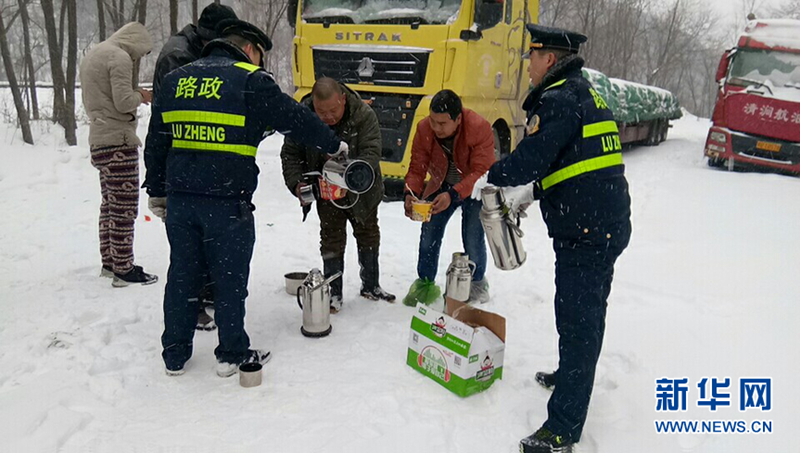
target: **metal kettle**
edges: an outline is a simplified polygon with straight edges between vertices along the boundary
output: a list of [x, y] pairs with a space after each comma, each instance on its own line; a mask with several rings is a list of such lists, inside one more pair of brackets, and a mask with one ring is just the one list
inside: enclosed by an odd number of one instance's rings
[[463, 302], [469, 301], [472, 279], [473, 275], [476, 269], [476, 263], [470, 260], [466, 253], [456, 252], [452, 254], [452, 261], [446, 272], [446, 283], [445, 296]]
[[318, 268], [314, 268], [309, 273], [301, 286], [297, 289], [297, 302], [303, 313], [303, 322], [301, 328], [301, 333], [307, 337], [324, 337], [331, 333], [332, 329], [330, 322], [330, 283], [341, 276], [343, 272], [338, 272], [326, 279], [323, 274]]
[[327, 182], [360, 195], [368, 191], [374, 185], [375, 177], [375, 171], [373, 167], [365, 161], [356, 159], [349, 159], [333, 158], [326, 161], [322, 170], [322, 175]]
[[527, 257], [521, 239], [524, 234], [519, 227], [519, 216], [509, 210], [506, 204], [503, 190], [497, 187], [489, 186], [481, 190], [482, 207], [480, 217], [486, 236], [488, 246], [491, 251], [496, 267], [502, 270], [513, 270], [523, 265]]

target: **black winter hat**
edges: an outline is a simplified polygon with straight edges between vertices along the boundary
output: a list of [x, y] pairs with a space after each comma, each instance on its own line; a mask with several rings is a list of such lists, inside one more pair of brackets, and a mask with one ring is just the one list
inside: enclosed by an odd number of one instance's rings
[[204, 8], [198, 21], [197, 32], [203, 40], [210, 41], [217, 38], [216, 27], [221, 21], [228, 19], [239, 19], [231, 7], [215, 3], [213, 3]]
[[234, 19], [227, 19], [220, 22], [217, 26], [216, 30], [217, 36], [222, 37], [229, 35], [237, 35], [249, 41], [260, 49], [262, 56], [266, 52], [272, 49], [272, 42], [264, 32], [254, 25], [242, 20]]

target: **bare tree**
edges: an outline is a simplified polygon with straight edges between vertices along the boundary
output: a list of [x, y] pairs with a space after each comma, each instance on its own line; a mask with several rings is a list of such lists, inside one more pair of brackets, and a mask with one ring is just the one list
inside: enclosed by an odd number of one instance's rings
[[785, 0], [784, 3], [776, 8], [772, 8], [770, 11], [770, 17], [791, 18], [800, 20], [800, 0]]
[[67, 17], [68, 36], [67, 55], [67, 64], [65, 94], [65, 136], [67, 143], [71, 146], [77, 146], [76, 124], [75, 111], [75, 91], [77, 71], [77, 7], [76, 0], [61, 0], [67, 4]]
[[178, 0], [169, 0], [169, 8], [170, 14], [169, 12], [170, 24], [170, 36], [175, 35], [178, 31], [178, 15], [179, 11], [178, 4]]
[[104, 9], [104, 4], [103, 0], [97, 0], [97, 12], [98, 20], [99, 38], [102, 43], [106, 38], [105, 14]]
[[34, 144], [30, 126], [28, 113], [25, 107], [17, 80], [7, 38], [7, 29], [4, 24], [1, 12], [0, 14], [0, 54], [2, 54], [6, 75], [8, 79], [23, 136], [23, 142], [30, 144]]
[[198, 23], [198, 0], [191, 0], [192, 2], [192, 23], [195, 25], [199, 24]]
[[[55, 24], [55, 17], [53, 0], [41, 0], [42, 10], [44, 14], [45, 30], [47, 37], [54, 97], [53, 120], [59, 123], [65, 130], [65, 137], [69, 145], [77, 144], [75, 133], [74, 94], [75, 77], [77, 57], [77, 24], [75, 14], [75, 0], [62, 0], [62, 5], [66, 3], [70, 35], [68, 71], [72, 73], [65, 77], [62, 61], [63, 56], [61, 47], [58, 41], [58, 31]], [[67, 76], [71, 82], [68, 84]]]
[[30, 20], [27, 8], [27, 4], [29, 0], [19, 0], [19, 10], [21, 14], [21, 19], [23, 27], [23, 40], [24, 58], [26, 78], [28, 82], [29, 90], [29, 97], [31, 104], [33, 119], [39, 120], [38, 96], [37, 95], [35, 70], [33, 62], [33, 57], [31, 52], [30, 37], [30, 31], [29, 26]]

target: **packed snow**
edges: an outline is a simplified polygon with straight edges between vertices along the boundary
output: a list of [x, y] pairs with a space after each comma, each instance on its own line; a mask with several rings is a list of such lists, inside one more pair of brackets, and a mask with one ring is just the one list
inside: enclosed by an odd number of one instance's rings
[[[319, 340], [300, 335], [301, 313], [293, 297], [285, 294], [283, 274], [319, 266], [319, 221], [314, 213], [305, 224], [297, 201], [287, 191], [280, 176], [279, 135], [263, 141], [257, 158], [262, 171], [256, 198], [257, 243], [252, 265], [246, 323], [254, 347], [269, 348], [275, 357], [265, 368], [261, 387], [241, 389], [236, 378], [221, 379], [214, 374], [216, 333], [197, 332], [194, 355], [182, 377], [166, 377], [161, 359], [162, 303], [169, 251], [163, 224], [146, 210], [147, 196], [141, 198], [135, 245], [137, 263], [161, 277], [157, 285], [116, 289], [101, 276], [96, 223], [100, 198], [97, 171], [90, 165], [85, 125], [79, 129], [79, 147], [64, 146], [61, 128], [37, 121], [35, 146], [22, 145], [18, 130], [0, 125], [3, 150], [0, 154], [0, 311], [0, 452], [382, 452], [515, 452], [519, 439], [536, 430], [545, 419], [548, 393], [534, 382], [534, 372], [557, 366], [557, 345], [553, 309], [553, 252], [543, 223], [534, 209], [523, 225], [528, 262], [518, 271], [504, 272], [489, 265], [492, 301], [481, 307], [507, 317], [504, 379], [478, 395], [461, 399], [405, 365], [412, 308], [360, 299], [356, 252], [352, 236], [346, 258], [344, 310], [332, 317], [333, 335]], [[724, 172], [707, 168], [701, 153], [710, 122], [689, 116], [674, 123], [668, 141], [655, 148], [634, 148], [624, 154], [632, 193], [634, 232], [630, 246], [619, 260], [609, 304], [605, 342], [580, 452], [723, 452], [790, 451], [800, 412], [800, 395], [793, 381], [800, 373], [795, 347], [800, 343], [800, 287], [797, 282], [800, 265], [800, 179], [770, 174]], [[402, 298], [415, 276], [419, 225], [405, 218], [399, 203], [384, 203], [380, 207], [382, 286]], [[772, 410], [739, 412], [736, 408], [697, 408], [697, 382], [704, 377], [772, 377]], [[772, 434], [656, 434], [654, 420], [773, 420]], [[689, 377], [688, 411], [675, 413], [656, 412], [655, 379]], [[437, 280], [442, 286], [450, 252], [461, 250], [458, 215], [447, 231]], [[146, 133], [146, 117], [139, 126], [141, 137]]]

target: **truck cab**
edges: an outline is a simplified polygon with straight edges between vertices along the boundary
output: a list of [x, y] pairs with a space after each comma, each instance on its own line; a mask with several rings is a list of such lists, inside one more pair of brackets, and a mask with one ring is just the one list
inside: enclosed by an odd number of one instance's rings
[[731, 171], [735, 167], [758, 168], [800, 174], [800, 20], [752, 20], [747, 26], [736, 47], [723, 55], [716, 76], [720, 87], [705, 148], [708, 164], [713, 167], [727, 166]]
[[299, 100], [308, 95], [316, 79], [327, 76], [344, 83], [356, 91], [376, 112], [381, 128], [383, 144], [381, 166], [388, 192], [402, 193], [403, 179], [409, 166], [411, 146], [418, 122], [429, 115], [429, 104], [434, 94], [443, 89], [450, 89], [461, 96], [464, 106], [477, 112], [493, 125], [497, 157], [510, 152], [523, 135], [525, 116], [520, 106], [528, 90], [527, 60], [520, 58], [530, 40], [524, 24], [538, 21], [538, 0], [300, 0], [289, 6], [289, 20], [295, 31], [293, 43], [293, 75], [296, 88], [295, 98]]

